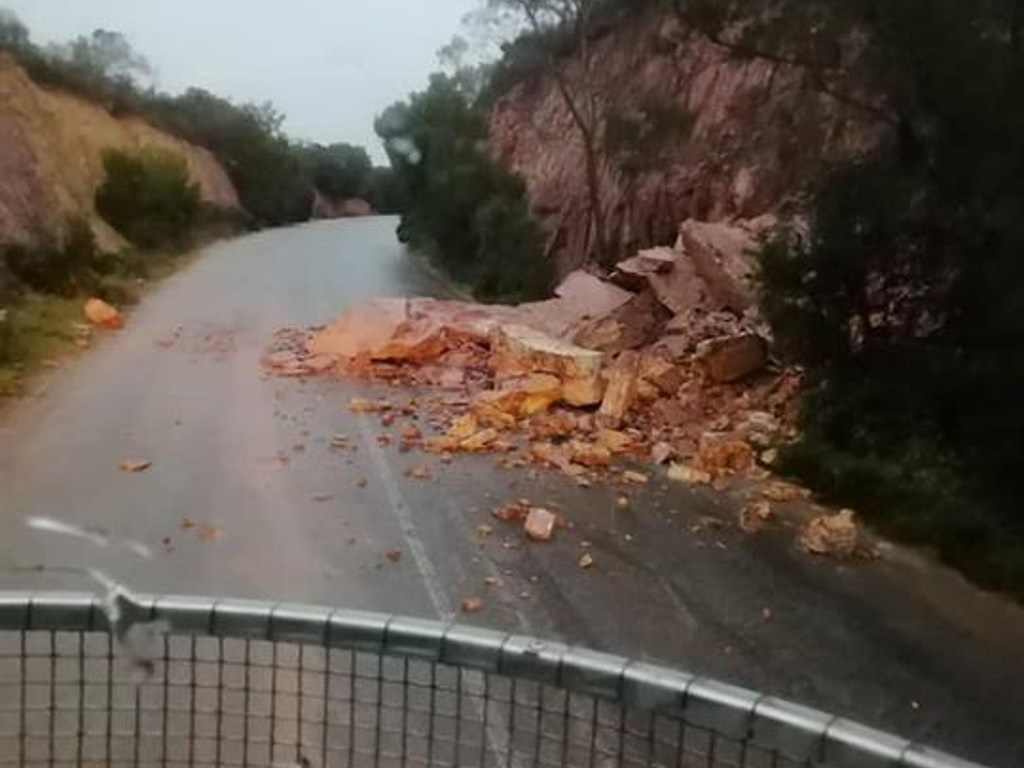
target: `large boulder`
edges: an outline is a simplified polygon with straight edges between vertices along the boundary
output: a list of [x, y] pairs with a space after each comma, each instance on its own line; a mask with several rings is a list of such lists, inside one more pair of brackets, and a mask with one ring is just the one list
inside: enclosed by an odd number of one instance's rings
[[490, 366], [498, 380], [544, 373], [558, 377], [563, 382], [563, 399], [571, 405], [580, 406], [595, 405], [600, 401], [603, 390], [600, 379], [603, 354], [593, 350], [589, 350], [525, 326], [511, 324], [495, 329], [490, 338], [491, 351]]
[[756, 272], [756, 238], [749, 227], [721, 222], [702, 222], [691, 219], [682, 224], [676, 250], [684, 253], [705, 285], [715, 309], [727, 309], [741, 314], [754, 305], [756, 298], [754, 283]]

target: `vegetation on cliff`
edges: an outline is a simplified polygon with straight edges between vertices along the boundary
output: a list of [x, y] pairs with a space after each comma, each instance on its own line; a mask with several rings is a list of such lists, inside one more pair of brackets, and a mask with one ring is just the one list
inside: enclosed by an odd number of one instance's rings
[[[874, 148], [826, 165], [804, 198], [807, 225], [781, 227], [763, 247], [763, 307], [784, 355], [807, 370], [802, 436], [784, 451], [788, 468], [832, 500], [857, 507], [894, 534], [929, 545], [988, 585], [1019, 590], [1024, 586], [1024, 518], [1017, 507], [1014, 479], [1024, 470], [1024, 412], [1018, 394], [1024, 387], [1024, 325], [1017, 308], [1024, 291], [1024, 113], [1024, 3], [1019, 0], [656, 0], [638, 3], [543, 0], [496, 0], [487, 7], [514, 11], [523, 32], [486, 75], [480, 101], [491, 106], [513, 86], [546, 81], [582, 110], [597, 109], [598, 119], [577, 126], [583, 143], [589, 130], [601, 135], [579, 158], [596, 152], [602, 164], [634, 167], [665, 150], [659, 136], [695, 119], [674, 103], [650, 104], [637, 121], [588, 85], [586, 74], [595, 67], [580, 49], [615, 34], [616, 27], [651, 11], [677, 20], [678, 39], [650, 39], [651, 46], [709, 42], [738, 61], [765, 61], [777, 72], [799, 72], [811, 90], [880, 129]], [[600, 205], [590, 211], [590, 221], [603, 219]]]
[[527, 299], [544, 295], [552, 286], [553, 273], [550, 262], [544, 257], [542, 235], [528, 209], [523, 182], [490, 157], [487, 150], [487, 115], [470, 80], [461, 76], [434, 75], [427, 89], [387, 109], [376, 122], [376, 130], [382, 138], [396, 176], [403, 212], [400, 232], [416, 248], [420, 249], [461, 283], [468, 285], [480, 298], [491, 300]]

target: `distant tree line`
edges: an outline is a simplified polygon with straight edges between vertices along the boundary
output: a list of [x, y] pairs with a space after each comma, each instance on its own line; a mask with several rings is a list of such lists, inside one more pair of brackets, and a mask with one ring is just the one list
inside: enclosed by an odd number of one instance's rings
[[[120, 33], [101, 29], [63, 45], [41, 47], [32, 43], [28, 30], [12, 13], [0, 10], [0, 50], [10, 53], [35, 82], [60, 88], [98, 104], [116, 114], [135, 115], [179, 137], [211, 150], [228, 173], [239, 194], [240, 200], [256, 226], [275, 226], [309, 219], [317, 179], [327, 179], [333, 190], [346, 194], [360, 191], [377, 210], [393, 213], [394, 205], [387, 197], [387, 169], [373, 169], [371, 162], [351, 167], [341, 185], [334, 183], [339, 162], [344, 165], [358, 149], [341, 145], [322, 147], [294, 142], [283, 133], [283, 116], [270, 104], [237, 104], [195, 87], [176, 97], [144, 84], [152, 78], [151, 66]], [[356, 179], [351, 175], [353, 168], [361, 175]]]

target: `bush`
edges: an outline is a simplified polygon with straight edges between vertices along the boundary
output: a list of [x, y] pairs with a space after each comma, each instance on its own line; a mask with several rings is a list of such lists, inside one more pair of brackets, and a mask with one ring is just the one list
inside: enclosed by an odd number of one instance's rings
[[184, 246], [197, 220], [200, 207], [199, 188], [191, 182], [185, 161], [177, 155], [148, 148], [135, 155], [119, 151], [109, 151], [104, 156], [105, 180], [96, 193], [96, 207], [101, 216], [129, 241], [140, 248], [149, 249]]
[[71, 296], [77, 293], [90, 291], [95, 284], [98, 272], [102, 267], [102, 258], [98, 253], [93, 233], [87, 221], [76, 219], [65, 225], [66, 232], [60, 244], [45, 244], [38, 247], [8, 246], [4, 255], [7, 267], [20, 282], [34, 291], [64, 296]]

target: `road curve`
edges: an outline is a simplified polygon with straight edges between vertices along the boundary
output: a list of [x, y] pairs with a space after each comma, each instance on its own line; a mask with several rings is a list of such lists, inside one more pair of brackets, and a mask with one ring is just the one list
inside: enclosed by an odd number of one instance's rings
[[[613, 488], [579, 489], [556, 474], [500, 470], [487, 457], [460, 458], [449, 467], [378, 444], [379, 422], [346, 411], [349, 396], [379, 391], [353, 382], [280, 380], [263, 376], [258, 362], [277, 327], [322, 323], [347, 306], [371, 296], [433, 294], [443, 290], [393, 239], [393, 218], [320, 223], [264, 233], [211, 247], [203, 257], [155, 290], [129, 318], [129, 325], [0, 416], [0, 588], [91, 588], [82, 577], [36, 567], [98, 567], [138, 591], [265, 598], [435, 617], [456, 615], [465, 596], [480, 596], [487, 607], [467, 621], [532, 633], [669, 663], [825, 708], [1001, 767], [1024, 765], [1024, 618], [1019, 608], [971, 589], [957, 577], [897, 548], [880, 562], [852, 567], [795, 554], [787, 530], [749, 538], [734, 530], [692, 532], [693, 521], [708, 514], [730, 519], [734, 511], [717, 495], [654, 483], [621, 511]], [[525, 545], [488, 515], [495, 504], [522, 496], [561, 508], [574, 525], [550, 545]], [[43, 515], [108, 530], [122, 538], [142, 541], [156, 552], [149, 562], [122, 548], [104, 549], [25, 528], [26, 517]], [[152, 460], [148, 472], [127, 475], [117, 469], [125, 457]], [[350, 434], [356, 452], [333, 452], [328, 443], [336, 433]], [[406, 478], [406, 470], [426, 463], [432, 472], [428, 481]], [[576, 564], [586, 542], [597, 564], [585, 572]], [[480, 525], [494, 525], [494, 535], [482, 539]]]

